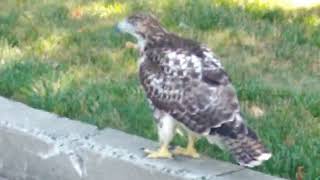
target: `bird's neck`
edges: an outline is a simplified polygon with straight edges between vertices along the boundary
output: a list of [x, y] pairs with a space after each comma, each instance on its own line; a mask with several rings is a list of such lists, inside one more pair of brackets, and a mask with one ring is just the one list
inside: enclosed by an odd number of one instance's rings
[[138, 36], [136, 37], [138, 46], [140, 51], [142, 51], [147, 47], [152, 47], [160, 45], [158, 44], [165, 41], [166, 41], [167, 38], [169, 34], [168, 32], [162, 29], [161, 30], [153, 32], [154, 33], [145, 34], [144, 37], [140, 36]]

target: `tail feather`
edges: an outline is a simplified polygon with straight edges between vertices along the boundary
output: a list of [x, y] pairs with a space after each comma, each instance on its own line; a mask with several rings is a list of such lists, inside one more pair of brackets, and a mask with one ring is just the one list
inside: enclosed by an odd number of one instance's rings
[[253, 167], [261, 165], [263, 162], [271, 158], [272, 155], [264, 146], [259, 140], [251, 137], [246, 134], [239, 134], [237, 138], [233, 139], [235, 138], [224, 137], [224, 143], [227, 148], [228, 148], [240, 165], [248, 167]]
[[[237, 120], [225, 123], [218, 127], [212, 128], [209, 133], [210, 136], [208, 140], [216, 144], [223, 144], [219, 147], [223, 147], [229, 150], [240, 165], [248, 167], [254, 167], [262, 164], [263, 161], [270, 159], [272, 155], [265, 147], [260, 141], [255, 132], [248, 127], [240, 120]], [[218, 138], [218, 141], [214, 140]]]

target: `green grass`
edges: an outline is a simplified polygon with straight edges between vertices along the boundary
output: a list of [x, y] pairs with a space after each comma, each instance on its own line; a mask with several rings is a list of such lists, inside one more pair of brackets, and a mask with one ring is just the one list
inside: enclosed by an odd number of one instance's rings
[[[5, 96], [54, 113], [96, 125], [101, 128], [111, 127], [156, 140], [156, 131], [154, 127], [152, 116], [138, 83], [136, 61], [138, 54], [133, 50], [123, 48], [125, 43], [132, 38], [114, 32], [114, 24], [133, 11], [146, 10], [155, 13], [168, 29], [185, 37], [192, 38], [207, 44], [220, 56], [237, 89], [244, 113], [249, 123], [257, 132], [274, 154], [272, 159], [256, 169], [263, 172], [287, 178], [295, 179], [296, 169], [300, 166], [304, 167], [305, 179], [313, 180], [320, 177], [320, 6], [309, 9], [285, 10], [280, 7], [257, 3], [242, 3], [238, 1], [219, 0], [215, 1], [171, 0], [107, 1], [55, 0], [1, 0], [0, 5], [0, 94]], [[202, 140], [197, 145], [202, 152], [218, 159], [233, 161], [228, 154]], [[256, 118], [251, 111], [251, 106], [258, 106], [264, 111], [264, 115]], [[174, 143], [185, 144], [185, 139], [177, 138]]]

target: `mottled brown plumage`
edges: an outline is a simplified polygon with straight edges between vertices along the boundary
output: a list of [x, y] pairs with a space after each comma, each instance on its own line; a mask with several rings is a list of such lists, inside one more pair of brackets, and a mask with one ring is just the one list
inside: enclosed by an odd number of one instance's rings
[[251, 167], [258, 165], [263, 161], [269, 159], [271, 155], [260, 142], [254, 132], [246, 126], [240, 111], [239, 102], [237, 98], [235, 89], [231, 83], [230, 79], [217, 57], [206, 47], [194, 41], [180, 37], [165, 30], [155, 18], [147, 14], [139, 13], [129, 17], [118, 25], [120, 29], [131, 34], [137, 38], [140, 52], [139, 65], [139, 73], [140, 81], [152, 107], [158, 123], [160, 141], [165, 144], [169, 144], [173, 136], [171, 134], [176, 125], [181, 126], [187, 130], [190, 134], [194, 134], [205, 137], [210, 141], [218, 140], [217, 144], [221, 144], [231, 151], [238, 162], [243, 165]]

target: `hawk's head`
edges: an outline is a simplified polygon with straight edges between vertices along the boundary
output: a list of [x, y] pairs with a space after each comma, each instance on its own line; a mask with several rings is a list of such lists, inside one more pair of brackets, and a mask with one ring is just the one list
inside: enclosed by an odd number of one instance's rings
[[166, 32], [166, 30], [165, 29], [161, 27], [161, 25], [152, 15], [144, 13], [136, 13], [126, 18], [122, 21], [118, 23], [117, 27], [120, 31], [128, 33], [134, 36], [138, 41], [140, 48], [143, 48], [146, 42], [148, 41], [152, 41], [157, 40], [163, 36]]

